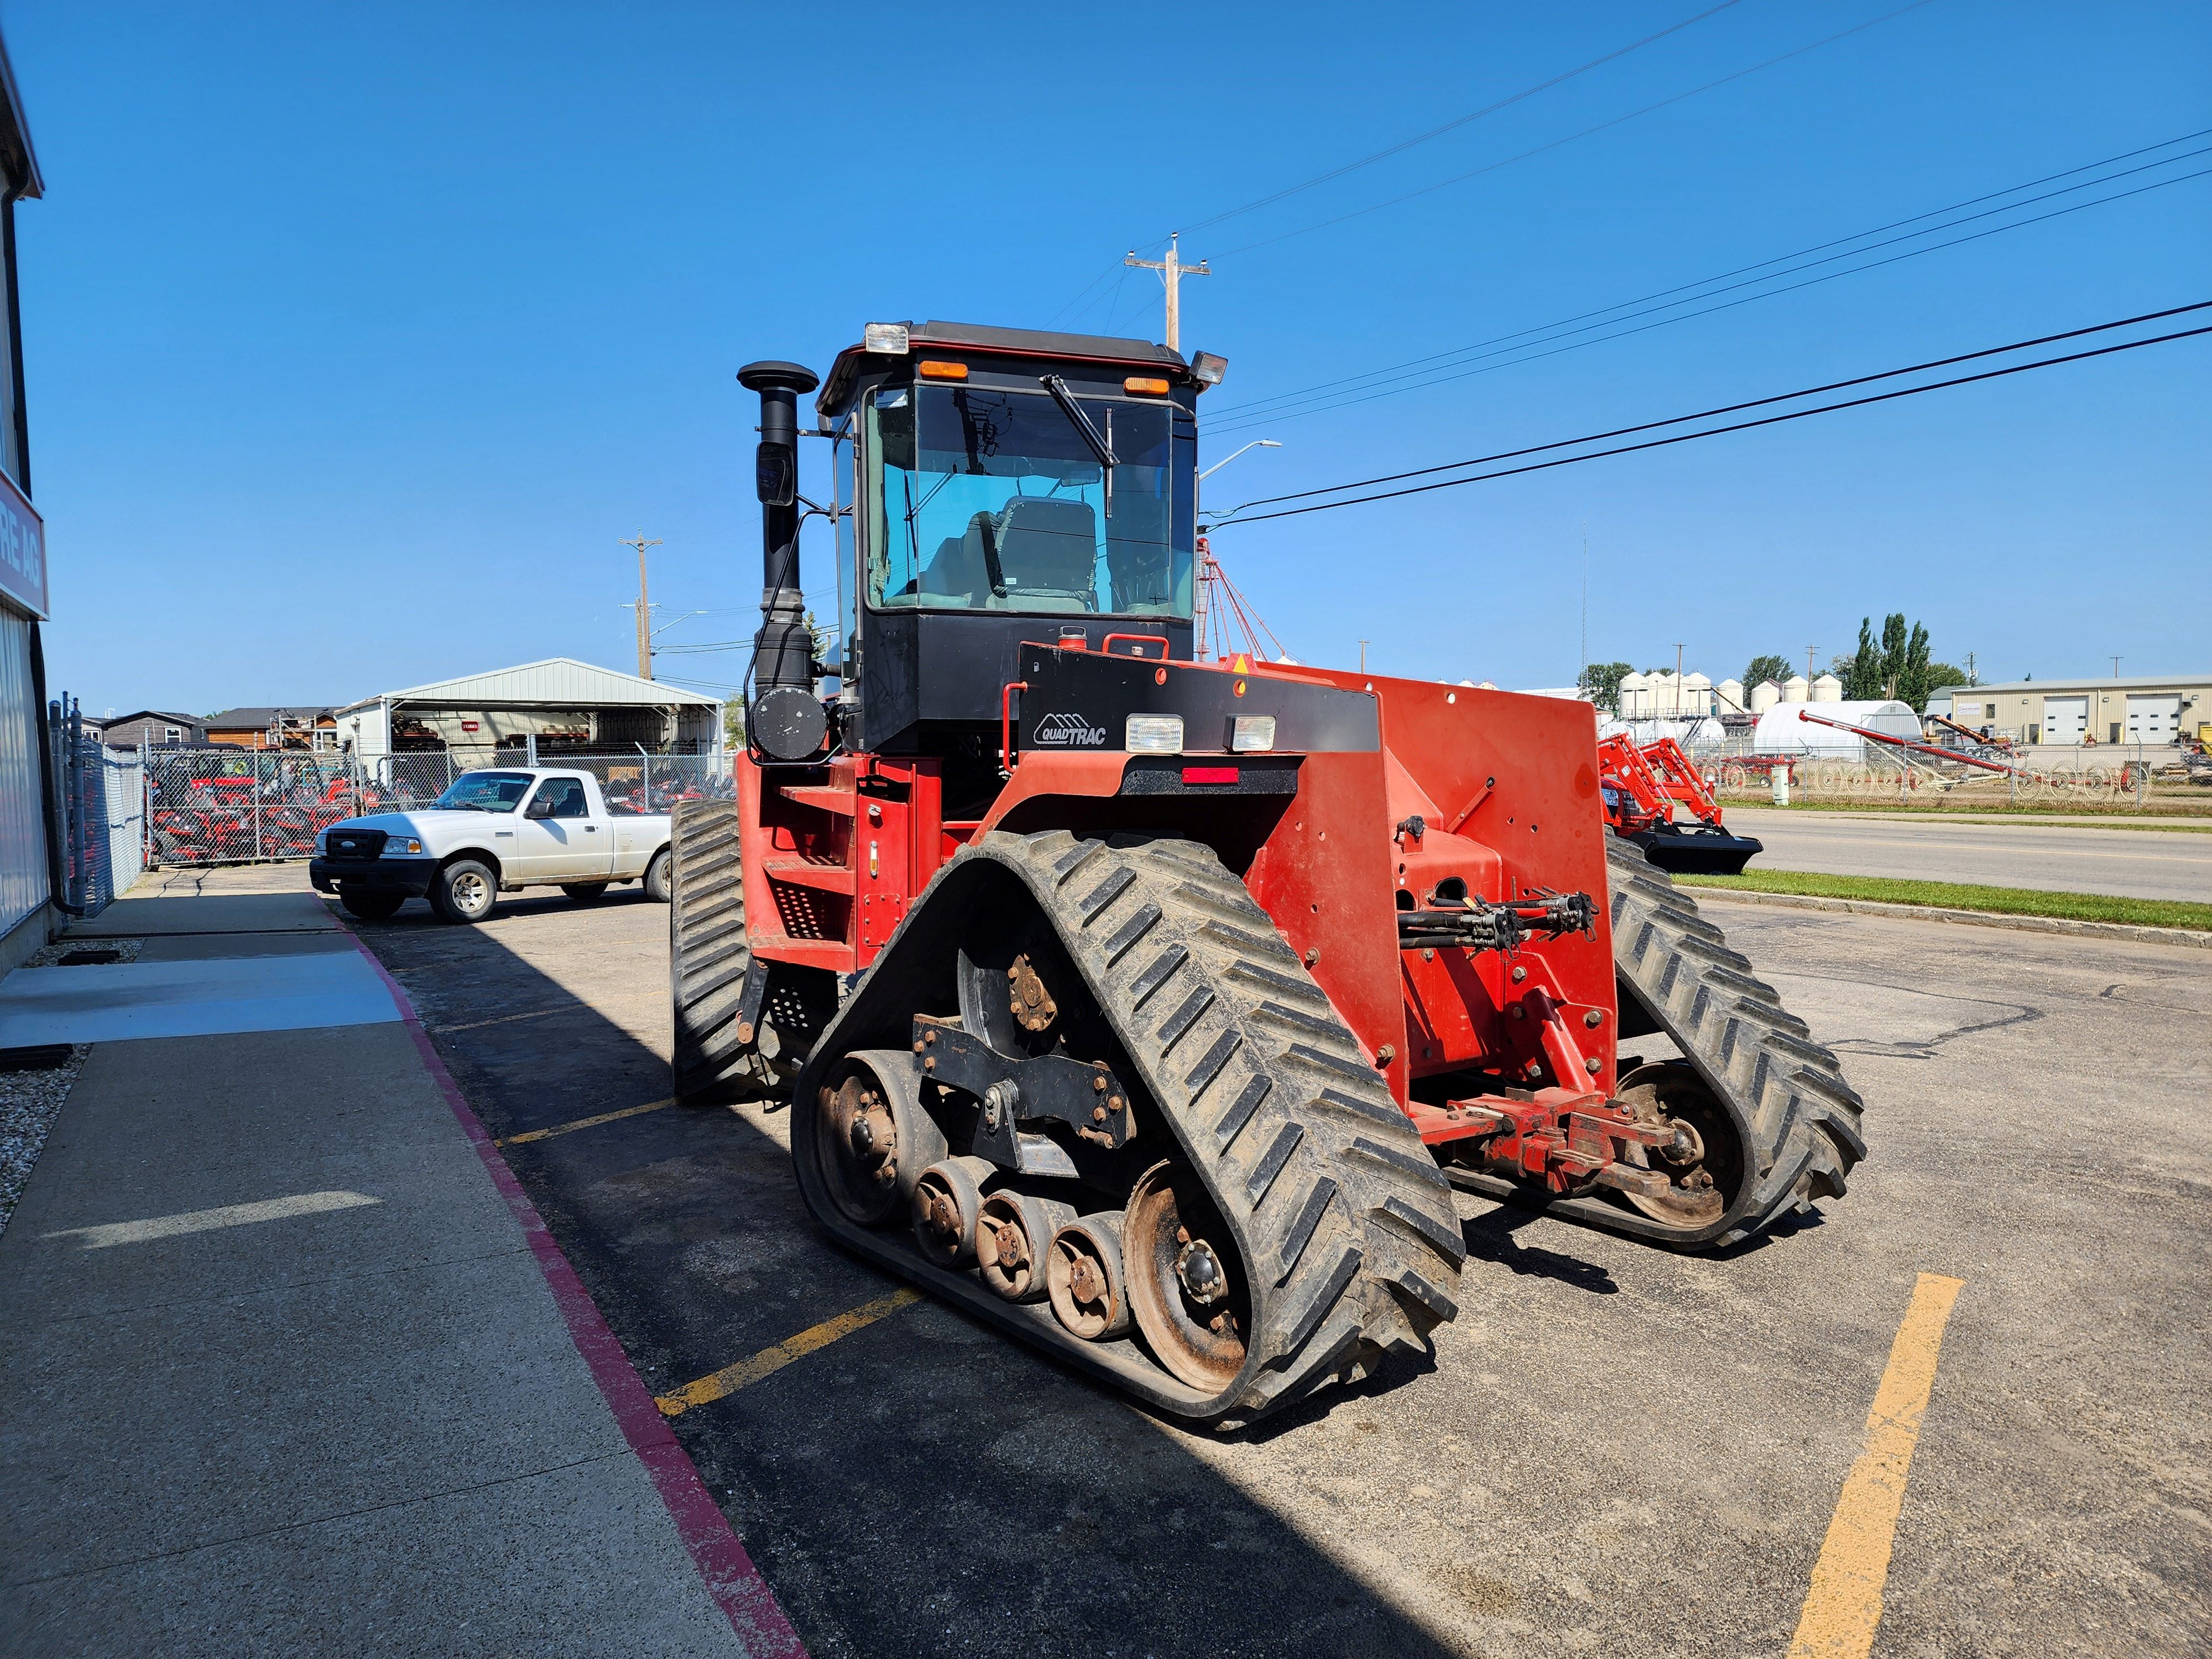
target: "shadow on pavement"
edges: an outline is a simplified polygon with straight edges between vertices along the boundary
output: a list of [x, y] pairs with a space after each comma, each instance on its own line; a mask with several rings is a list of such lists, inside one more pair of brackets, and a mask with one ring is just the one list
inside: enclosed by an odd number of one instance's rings
[[1535, 1208], [1504, 1205], [1486, 1214], [1462, 1220], [1462, 1231], [1470, 1262], [1486, 1262], [1502, 1267], [1517, 1275], [1540, 1277], [1598, 1295], [1613, 1295], [1620, 1290], [1608, 1268], [1539, 1246], [1522, 1244], [1514, 1235], [1542, 1217]]
[[[676, 1422], [674, 1430], [816, 1655], [969, 1652], [1083, 1656], [1376, 1653], [1414, 1659], [1445, 1650], [1293, 1526], [1218, 1475], [1186, 1437], [952, 1310], [928, 1302], [901, 1310]], [[662, 1394], [884, 1293], [887, 1279], [836, 1250], [805, 1215], [774, 1118], [753, 1110], [667, 1109], [507, 1149], [505, 1154], [650, 1389]], [[562, 901], [507, 900], [491, 922], [476, 928], [435, 926], [412, 903], [391, 922], [356, 926], [410, 994], [472, 1108], [498, 1138], [666, 1097], [665, 1056], [501, 943], [506, 928], [529, 921], [532, 947], [546, 952]], [[631, 923], [621, 945], [653, 980], [622, 992], [625, 1011], [664, 994], [665, 964]], [[1266, 1437], [1403, 1379], [1395, 1372], [1260, 1425]], [[594, 908], [602, 921], [629, 902], [616, 894]], [[543, 1018], [500, 1022], [507, 1011], [550, 1009]], [[665, 1001], [653, 1041], [665, 1044]]]

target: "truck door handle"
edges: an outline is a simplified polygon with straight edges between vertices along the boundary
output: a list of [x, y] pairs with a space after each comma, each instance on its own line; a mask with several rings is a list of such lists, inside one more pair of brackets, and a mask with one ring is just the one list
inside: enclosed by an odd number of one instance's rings
[[586, 825], [586, 830], [587, 833], [598, 833], [598, 826], [594, 825]]

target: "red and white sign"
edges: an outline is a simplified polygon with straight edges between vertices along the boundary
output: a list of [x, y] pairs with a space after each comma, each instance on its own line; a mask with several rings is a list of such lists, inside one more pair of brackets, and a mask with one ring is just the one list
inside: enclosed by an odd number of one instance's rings
[[49, 597], [43, 524], [38, 514], [3, 471], [0, 473], [0, 592], [40, 621], [49, 617]]
[[480, 723], [474, 720], [462, 720], [460, 728], [465, 732], [474, 732], [479, 730]]

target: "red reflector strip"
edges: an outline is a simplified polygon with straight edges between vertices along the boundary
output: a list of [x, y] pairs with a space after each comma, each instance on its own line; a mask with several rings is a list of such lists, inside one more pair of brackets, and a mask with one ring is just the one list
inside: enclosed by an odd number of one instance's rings
[[1184, 766], [1182, 770], [1182, 778], [1184, 784], [1234, 784], [1239, 781], [1239, 769], [1233, 766]]

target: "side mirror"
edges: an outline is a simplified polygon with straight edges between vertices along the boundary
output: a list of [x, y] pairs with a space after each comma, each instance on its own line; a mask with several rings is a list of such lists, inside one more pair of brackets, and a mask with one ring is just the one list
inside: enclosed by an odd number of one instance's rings
[[526, 819], [550, 819], [554, 815], [554, 802], [548, 797], [541, 795], [533, 799], [526, 808], [525, 816]]
[[765, 441], [758, 445], [757, 452], [757, 494], [763, 505], [776, 507], [793, 506], [796, 499], [796, 454], [792, 445]]

